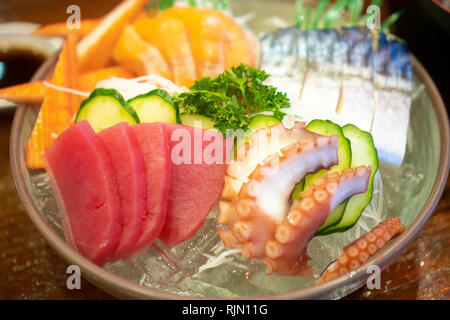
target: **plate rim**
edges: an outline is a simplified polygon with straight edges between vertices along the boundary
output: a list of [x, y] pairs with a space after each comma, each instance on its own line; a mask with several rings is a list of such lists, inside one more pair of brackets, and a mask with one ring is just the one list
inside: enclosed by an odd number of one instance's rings
[[[411, 54], [412, 68], [425, 86], [426, 91], [430, 98], [438, 122], [441, 141], [441, 151], [437, 175], [430, 193], [424, 205], [416, 217], [400, 236], [395, 238], [384, 250], [369, 260], [354, 272], [319, 285], [315, 285], [284, 293], [277, 293], [269, 295], [245, 296], [231, 299], [255, 300], [260, 299], [311, 299], [330, 298], [340, 287], [355, 287], [345, 292], [344, 296], [361, 287], [368, 276], [365, 270], [369, 263], [383, 266], [383, 270], [394, 261], [422, 227], [434, 210], [442, 195], [449, 172], [450, 142], [450, 128], [447, 112], [441, 96], [434, 82], [422, 64]], [[29, 106], [21, 104], [16, 110], [13, 121], [10, 139], [10, 158], [12, 175], [21, 201], [34, 224], [54, 250], [68, 263], [80, 266], [82, 276], [95, 285], [110, 294], [118, 298], [159, 299], [181, 299], [222, 300], [231, 298], [186, 296], [168, 292], [135, 283], [110, 272], [86, 259], [67, 245], [65, 241], [48, 224], [40, 213], [34, 202], [31, 194], [26, 185], [25, 177], [22, 172], [24, 164], [24, 151], [20, 146], [22, 126], [26, 110]], [[35, 81], [43, 79], [56, 62], [58, 53], [46, 60], [31, 80]]]

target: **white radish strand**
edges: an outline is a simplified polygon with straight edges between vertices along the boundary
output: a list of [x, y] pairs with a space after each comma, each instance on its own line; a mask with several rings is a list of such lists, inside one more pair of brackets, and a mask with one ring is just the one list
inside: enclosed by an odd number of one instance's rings
[[49, 82], [45, 81], [43, 81], [43, 84], [48, 87], [52, 88], [56, 90], [65, 92], [81, 96], [88, 96], [91, 94], [88, 92], [81, 91], [74, 89], [65, 87], [53, 84]]

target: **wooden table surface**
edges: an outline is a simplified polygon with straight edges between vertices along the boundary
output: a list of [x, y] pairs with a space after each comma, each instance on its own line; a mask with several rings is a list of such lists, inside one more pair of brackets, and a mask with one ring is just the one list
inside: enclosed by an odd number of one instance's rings
[[[66, 271], [67, 265], [46, 242], [29, 218], [17, 194], [11, 173], [9, 159], [9, 136], [13, 114], [9, 112], [0, 112], [0, 299], [112, 299], [114, 298], [83, 279], [81, 284], [82, 290], [68, 290], [66, 286]], [[350, 295], [345, 299], [450, 299], [450, 184], [448, 180], [444, 193], [435, 211], [415, 238], [397, 259], [381, 276], [381, 290], [370, 290], [363, 288]], [[45, 23], [60, 21], [70, 1], [33, 0], [31, 6], [31, 1], [17, 0], [13, 1], [0, 1], [0, 20], [18, 20]], [[106, 10], [98, 3], [106, 1], [77, 1], [93, 17], [99, 16]], [[40, 10], [38, 14], [29, 7], [48, 7], [51, 2], [53, 6], [52, 10]], [[119, 1], [109, 1], [109, 8]], [[62, 12], [58, 17], [54, 12]]]

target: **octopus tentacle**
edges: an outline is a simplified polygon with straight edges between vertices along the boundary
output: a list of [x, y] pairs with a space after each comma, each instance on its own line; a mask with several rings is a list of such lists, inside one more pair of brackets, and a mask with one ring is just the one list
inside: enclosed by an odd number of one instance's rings
[[399, 218], [395, 216], [382, 222], [375, 228], [344, 248], [342, 252], [334, 264], [333, 264], [324, 271], [321, 277], [317, 282], [318, 284], [329, 281], [358, 268], [377, 252], [383, 248], [385, 244], [397, 235], [403, 232], [404, 228]]
[[[306, 245], [334, 208], [351, 195], [366, 191], [371, 169], [363, 167], [330, 174], [305, 190], [302, 194], [302, 200], [291, 205], [290, 196], [295, 184], [304, 178], [306, 174], [337, 164], [338, 136], [327, 137], [312, 133], [305, 129], [304, 123], [298, 122], [290, 129], [286, 129], [282, 124], [256, 131], [250, 138], [250, 143], [240, 147], [244, 154], [239, 155], [228, 167], [225, 184], [219, 204], [220, 213], [218, 223], [225, 228], [218, 231], [225, 246], [241, 248], [244, 257], [261, 259], [266, 265], [269, 273], [275, 271], [282, 274], [302, 274], [307, 270], [305, 254]], [[257, 155], [255, 164], [245, 158], [245, 154], [259, 147], [265, 156]], [[266, 145], [255, 142], [267, 133], [272, 140]], [[277, 139], [272, 139], [277, 134], [281, 135]]]
[[[371, 169], [363, 166], [353, 169], [345, 170], [339, 174], [333, 173], [319, 180], [301, 193], [301, 200], [294, 202], [290, 209], [286, 219], [282, 223], [278, 224], [272, 237], [266, 244], [265, 249], [265, 256], [269, 259], [276, 262], [276, 272], [285, 275], [309, 275], [314, 271], [306, 263], [308, 259], [306, 252], [307, 245], [317, 230], [325, 221], [332, 210], [346, 199], [354, 194], [361, 193], [366, 191]], [[270, 273], [271, 269], [266, 270]]]
[[[231, 162], [227, 168], [227, 174], [224, 192], [224, 197], [230, 198], [236, 196], [242, 186], [258, 165], [264, 161], [269, 161], [268, 157], [272, 155], [273, 158], [277, 154], [284, 158], [288, 158], [293, 153], [298, 153], [298, 145], [305, 144], [304, 148], [313, 148], [308, 144], [323, 136], [306, 130], [304, 122], [296, 121], [292, 127], [288, 129], [281, 123], [277, 124], [265, 129], [261, 129], [254, 132], [250, 135], [248, 141], [239, 145], [236, 150], [236, 160]], [[336, 144], [337, 149], [338, 138], [334, 137]], [[337, 153], [337, 150], [331, 149], [330, 150]]]
[[[234, 237], [243, 247], [250, 257], [257, 257], [262, 255], [264, 251], [264, 245], [274, 231], [277, 223], [282, 222], [288, 209], [290, 194], [297, 182], [303, 179], [305, 175], [316, 170], [329, 167], [335, 164], [337, 160], [337, 140], [335, 136], [329, 137], [318, 136], [306, 142], [299, 143], [294, 142], [283, 148], [286, 153], [275, 153], [270, 155], [257, 166], [242, 185], [238, 193], [233, 187], [225, 186], [219, 205], [220, 213], [218, 223], [228, 225]], [[228, 192], [229, 188], [236, 192]]]

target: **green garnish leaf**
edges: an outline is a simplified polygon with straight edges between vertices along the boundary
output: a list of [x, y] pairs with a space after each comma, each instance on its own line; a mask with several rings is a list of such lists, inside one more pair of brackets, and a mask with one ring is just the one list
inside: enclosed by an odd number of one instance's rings
[[165, 10], [172, 7], [175, 3], [175, 0], [160, 0], [159, 5], [159, 9], [161, 10]]
[[215, 124], [214, 127], [222, 132], [225, 137], [227, 133], [227, 129], [239, 129], [248, 130], [248, 126], [251, 116], [257, 113], [264, 112], [270, 112], [281, 121], [285, 114], [281, 109], [290, 107], [290, 102], [285, 93], [278, 92], [276, 88], [262, 83], [270, 76], [265, 71], [243, 64], [237, 67], [233, 67], [231, 71], [227, 70], [221, 74], [214, 78], [204, 78], [197, 80], [188, 92], [180, 93], [174, 95], [173, 100], [178, 106], [183, 113], [190, 114], [196, 113], [211, 118]]
[[390, 15], [381, 25], [381, 30], [384, 31], [389, 31], [390, 26], [392, 25], [403, 15], [404, 11], [405, 10], [400, 10]]
[[318, 6], [316, 11], [315, 16], [313, 23], [312, 29], [318, 29], [320, 20], [321, 20], [326, 10], [329, 0], [321, 0]]
[[301, 29], [302, 27], [302, 23], [304, 18], [303, 15], [303, 1], [301, 0], [297, 0], [295, 4], [296, 13], [296, 17], [295, 26]]

